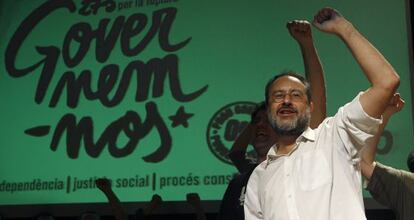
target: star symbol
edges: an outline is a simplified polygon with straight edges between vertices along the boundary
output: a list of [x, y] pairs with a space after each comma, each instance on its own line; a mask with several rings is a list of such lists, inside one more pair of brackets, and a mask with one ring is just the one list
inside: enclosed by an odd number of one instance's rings
[[171, 126], [174, 127], [176, 127], [180, 125], [185, 126], [183, 127], [187, 128], [189, 124], [188, 123], [188, 119], [192, 117], [195, 114], [187, 113], [185, 112], [184, 107], [185, 106], [181, 106], [174, 115], [169, 116], [169, 118], [172, 122]]

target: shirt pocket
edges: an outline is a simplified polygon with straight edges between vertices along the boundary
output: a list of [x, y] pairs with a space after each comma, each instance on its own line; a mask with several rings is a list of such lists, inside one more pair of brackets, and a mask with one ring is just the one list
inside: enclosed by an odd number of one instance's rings
[[299, 185], [302, 190], [307, 191], [315, 190], [322, 186], [331, 183], [331, 171], [329, 168], [328, 162], [325, 156], [321, 150], [316, 150], [311, 152], [307, 152], [298, 157], [297, 163], [298, 175]]

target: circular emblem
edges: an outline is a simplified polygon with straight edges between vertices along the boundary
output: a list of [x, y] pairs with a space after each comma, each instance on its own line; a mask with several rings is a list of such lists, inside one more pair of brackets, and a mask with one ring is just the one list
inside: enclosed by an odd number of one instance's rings
[[[223, 107], [215, 113], [209, 122], [207, 129], [206, 135], [208, 146], [214, 155], [223, 162], [230, 164], [232, 163], [228, 156], [228, 152], [236, 139], [241, 133], [250, 121], [251, 115], [256, 108], [257, 104], [253, 102], [236, 102], [227, 105]], [[247, 158], [255, 158], [255, 152], [252, 150], [247, 153]]]

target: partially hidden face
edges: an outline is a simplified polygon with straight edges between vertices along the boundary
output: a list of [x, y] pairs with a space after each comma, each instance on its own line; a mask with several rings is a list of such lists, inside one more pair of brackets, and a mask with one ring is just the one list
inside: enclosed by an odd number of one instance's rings
[[309, 125], [311, 108], [311, 105], [307, 98], [305, 85], [297, 78], [290, 76], [284, 76], [275, 80], [270, 87], [268, 91], [268, 119], [276, 134], [281, 135], [299, 136]]
[[252, 120], [252, 124], [256, 127], [254, 135], [252, 144], [259, 157], [267, 156], [266, 155], [267, 153], [270, 148], [276, 141], [276, 135], [271, 126], [268, 120], [266, 110], [262, 110], [258, 112], [257, 113]]

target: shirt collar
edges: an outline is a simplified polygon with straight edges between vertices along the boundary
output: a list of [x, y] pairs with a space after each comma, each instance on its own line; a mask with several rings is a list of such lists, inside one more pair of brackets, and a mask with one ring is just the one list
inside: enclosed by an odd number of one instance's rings
[[298, 137], [297, 143], [299, 142], [304, 138], [308, 140], [313, 142], [314, 140], [315, 142], [315, 131], [309, 127], [301, 134], [302, 135]]
[[[296, 139], [296, 145], [288, 155], [289, 155], [298, 148], [299, 144], [308, 140], [313, 142], [314, 140], [315, 142], [315, 134], [314, 130], [309, 127]], [[283, 156], [288, 156], [286, 155], [277, 155], [277, 143], [275, 143], [268, 152], [267, 154], [266, 167], [272, 162], [279, 158]]]

